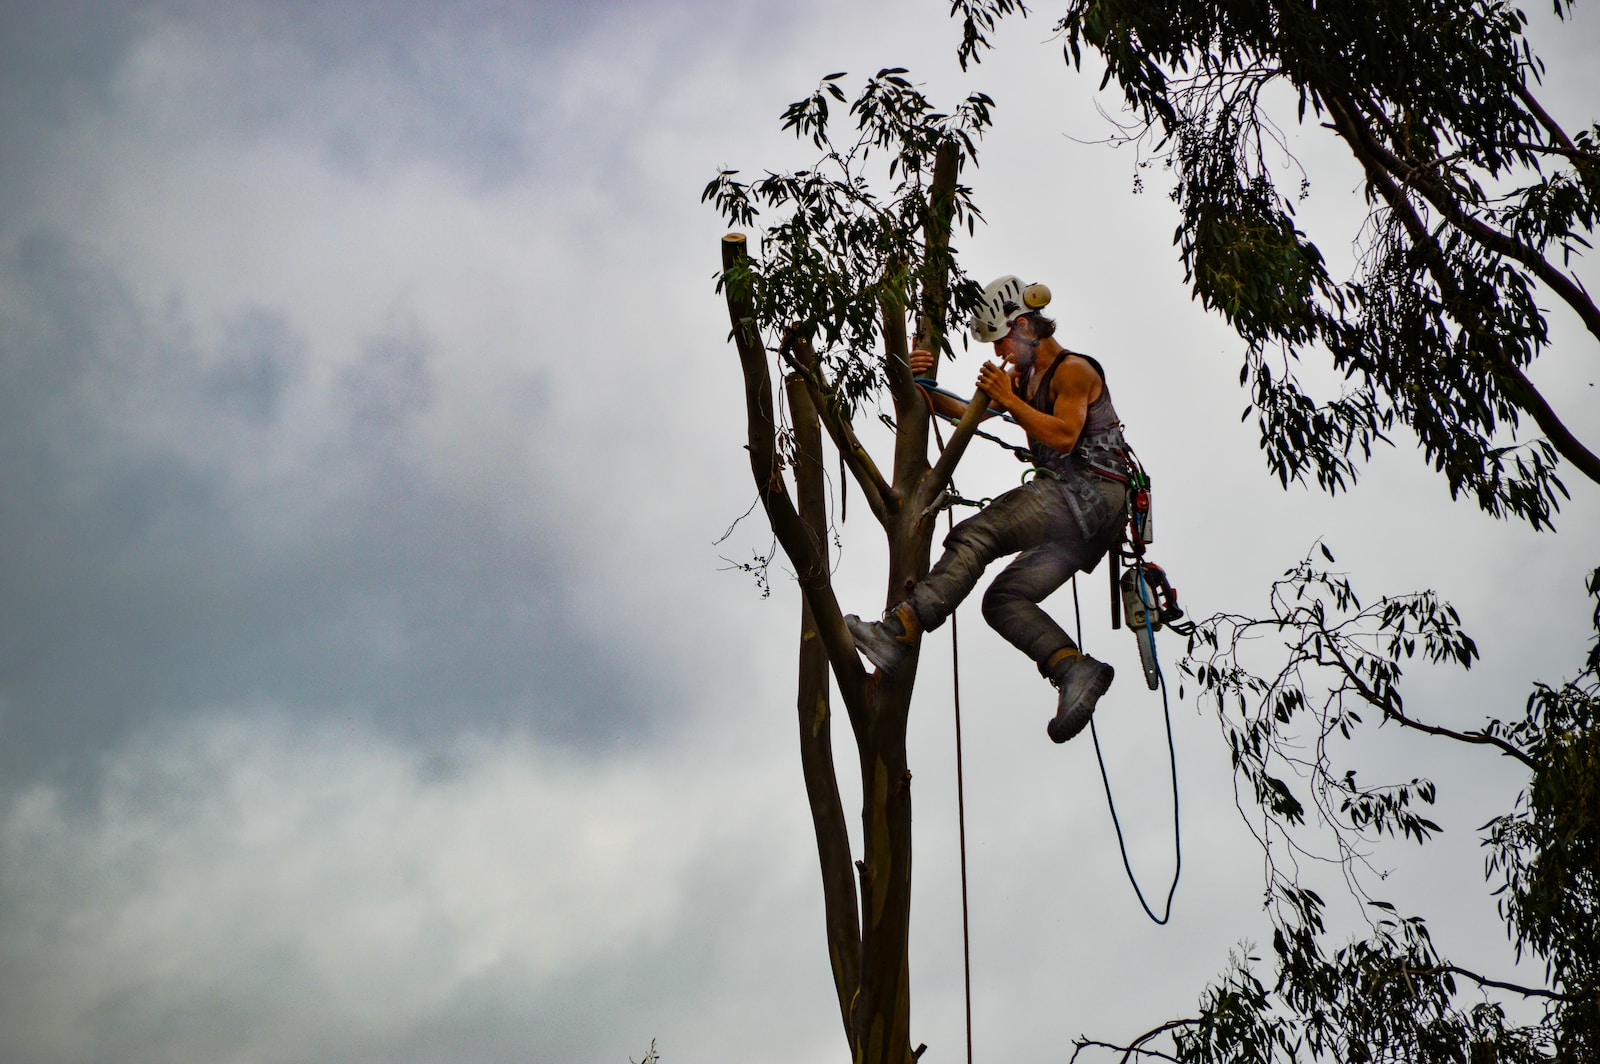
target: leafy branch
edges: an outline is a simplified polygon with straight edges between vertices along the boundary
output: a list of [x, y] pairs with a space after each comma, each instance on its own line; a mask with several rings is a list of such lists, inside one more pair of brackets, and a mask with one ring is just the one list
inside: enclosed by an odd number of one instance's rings
[[[1400, 685], [1408, 662], [1472, 667], [1479, 654], [1454, 608], [1429, 591], [1363, 603], [1346, 576], [1314, 565], [1308, 556], [1273, 584], [1266, 616], [1218, 615], [1198, 623], [1180, 669], [1214, 710], [1232, 755], [1238, 806], [1263, 850], [1275, 972], [1269, 982], [1256, 973], [1262, 959], [1246, 950], [1202, 996], [1199, 1014], [1153, 1030], [1170, 1034], [1172, 1058], [1188, 1064], [1314, 1060], [1460, 1062], [1468, 1048], [1490, 1046], [1497, 1061], [1590, 1060], [1600, 1037], [1600, 873], [1593, 856], [1600, 851], [1600, 569], [1588, 581], [1596, 602], [1596, 641], [1578, 678], [1559, 686], [1537, 685], [1521, 717], [1469, 729], [1431, 724], [1406, 711]], [[1403, 916], [1367, 888], [1374, 845], [1384, 836], [1426, 844], [1440, 829], [1420, 811], [1436, 802], [1436, 787], [1427, 779], [1371, 784], [1343, 764], [1342, 748], [1362, 728], [1388, 721], [1454, 742], [1492, 746], [1531, 770], [1530, 786], [1513, 811], [1485, 825], [1486, 871], [1499, 885], [1501, 913], [1518, 950], [1544, 959], [1548, 986], [1489, 976], [1445, 958], [1435, 945], [1423, 916]], [[1329, 904], [1307, 876], [1312, 867], [1335, 867], [1366, 920], [1367, 932], [1339, 946], [1330, 945]], [[1544, 1015], [1533, 1023], [1512, 1023], [1491, 990], [1543, 1002]], [[1287, 654], [1276, 671], [1259, 673], [1252, 665], [1269, 633]], [[1149, 1052], [1145, 1035], [1126, 1046], [1088, 1040], [1082, 1044], [1106, 1050]], [[1475, 987], [1479, 1000], [1465, 1000], [1460, 979]]]
[[[733, 226], [755, 226], [764, 212], [787, 212], [761, 235], [760, 254], [746, 261], [738, 275], [722, 279], [748, 291], [758, 322], [781, 322], [798, 338], [816, 346], [816, 384], [845, 417], [885, 384], [883, 307], [890, 306], [966, 316], [977, 306], [982, 288], [960, 271], [947, 247], [927, 239], [935, 205], [930, 192], [940, 153], [954, 150], [956, 172], [975, 159], [977, 140], [992, 122], [992, 98], [973, 92], [949, 113], [939, 112], [900, 68], [886, 68], [870, 78], [846, 111], [854, 126], [845, 140], [835, 138], [835, 105], [848, 102], [837, 74], [829, 75], [810, 96], [789, 106], [783, 114], [784, 127], [822, 152], [811, 168], [744, 181], [734, 169], [722, 169], [701, 194]], [[967, 186], [956, 183], [940, 208], [949, 214], [938, 221], [972, 230], [982, 217]], [[882, 195], [868, 173], [880, 162], [890, 189]], [[942, 350], [950, 354], [948, 321], [934, 321]], [[934, 287], [949, 299], [931, 300], [923, 298]]]
[[[1600, 124], [1570, 135], [1534, 95], [1543, 69], [1524, 36], [1526, 16], [1501, 0], [1359, 0], [1333, 5], [1271, 0], [1068, 0], [1055, 28], [1068, 63], [1081, 68], [1087, 51], [1106, 63], [1101, 88], [1115, 82], [1134, 121], [1119, 125], [1113, 143], [1151, 144], [1172, 171], [1180, 221], [1174, 236], [1194, 298], [1223, 316], [1246, 343], [1240, 385], [1249, 384], [1267, 466], [1285, 483], [1310, 480], [1331, 493], [1352, 485], [1375, 444], [1388, 442], [1396, 424], [1410, 429], [1454, 495], [1472, 498], [1484, 511], [1547, 527], [1568, 491], [1555, 470], [1559, 459], [1600, 485], [1600, 461], [1526, 372], [1551, 341], [1541, 294], [1551, 294], [1600, 341], [1600, 307], [1571, 268], [1600, 222]], [[1368, 215], [1355, 237], [1357, 268], [1348, 279], [1333, 278], [1317, 243], [1297, 224], [1296, 205], [1311, 189], [1278, 122], [1292, 105], [1294, 123], [1321, 125], [1339, 137], [1366, 172]], [[980, 59], [997, 20], [1025, 10], [1001, 0], [961, 0], [951, 12], [963, 19], [962, 60]], [[1302, 385], [1294, 364], [1311, 354], [1325, 355], [1344, 380], [1337, 394], [1313, 395]], [[1285, 168], [1296, 178], [1291, 188], [1278, 186]], [[1556, 0], [1556, 14], [1566, 16], [1570, 0]]]

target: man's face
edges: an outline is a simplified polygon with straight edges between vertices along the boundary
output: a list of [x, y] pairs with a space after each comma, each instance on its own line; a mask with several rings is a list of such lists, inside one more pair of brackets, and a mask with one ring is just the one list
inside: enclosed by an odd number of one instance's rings
[[1020, 317], [1011, 321], [1008, 333], [995, 342], [995, 350], [1000, 359], [1019, 370], [1026, 370], [1031, 365], [1038, 342], [1030, 323], [1024, 318]]

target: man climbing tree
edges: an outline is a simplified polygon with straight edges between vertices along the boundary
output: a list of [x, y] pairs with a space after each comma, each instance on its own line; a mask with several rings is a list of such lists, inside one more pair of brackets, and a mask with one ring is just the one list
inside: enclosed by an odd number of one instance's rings
[[[1055, 27], [1070, 64], [1097, 52], [1135, 120], [1113, 138], [1151, 147], [1173, 174], [1178, 246], [1194, 297], [1226, 319], [1246, 344], [1243, 371], [1271, 470], [1285, 483], [1308, 478], [1331, 492], [1352, 484], [1374, 445], [1405, 428], [1452, 493], [1546, 531], [1567, 492], [1558, 466], [1600, 485], [1600, 458], [1582, 438], [1581, 402], [1534, 382], [1530, 367], [1553, 343], [1547, 305], [1600, 340], [1600, 309], [1575, 268], [1600, 218], [1600, 126], [1566, 126], [1540, 84], [1545, 70], [1524, 34], [1527, 16], [1502, 0], [1357, 0], [1336, 4], [1249, 0], [1065, 0]], [[1161, 1021], [1131, 1040], [1077, 1042], [1123, 1062], [1157, 1059], [1188, 1064], [1299, 1064], [1304, 1061], [1542, 1064], [1600, 1060], [1600, 569], [1589, 574], [1594, 640], [1575, 679], [1535, 685], [1524, 706], [1432, 705], [1402, 699], [1402, 675], [1418, 663], [1472, 666], [1480, 654], [1455, 609], [1431, 592], [1359, 600], [1350, 578], [1309, 557], [1274, 583], [1265, 615], [1220, 614], [1197, 621], [1183, 670], [1222, 726], [1246, 819], [1264, 851], [1270, 948], [1240, 950], [1191, 1015]], [[1522, 968], [1495, 972], [1454, 958], [1426, 921], [1371, 893], [1389, 874], [1370, 862], [1384, 839], [1429, 843], [1443, 829], [1429, 817], [1439, 791], [1426, 776], [1373, 781], [1354, 755], [1376, 722], [1518, 767], [1528, 785], [1509, 808], [1479, 829], [1489, 885]], [[1362, 169], [1365, 197], [1352, 278], [1338, 281], [1294, 214], [1311, 181], [1287, 153], [1285, 131], [1296, 124], [1326, 129]], [[1000, 18], [1027, 11], [1017, 0], [957, 0], [963, 66], [978, 57]], [[1337, 397], [1320, 402], [1295, 379], [1298, 361], [1327, 355], [1343, 380]], [[1351, 927], [1334, 918], [1318, 866], [1356, 902], [1362, 919]], [[1283, 640], [1282, 666], [1256, 669], [1247, 647], [1266, 633]], [[1295, 196], [1277, 187], [1285, 170], [1303, 178]]]
[[[1037, 477], [1000, 496], [954, 528], [944, 543], [944, 556], [881, 621], [863, 622], [853, 615], [844, 618], [861, 652], [884, 672], [893, 672], [905, 662], [921, 632], [937, 628], [972, 590], [987, 565], [1003, 555], [1021, 553], [990, 585], [983, 599], [983, 616], [1001, 635], [1036, 662], [1041, 673], [1059, 688], [1056, 713], [1047, 728], [1051, 740], [1062, 744], [1082, 730], [1115, 676], [1111, 666], [1086, 655], [1038, 604], [1078, 571], [1090, 571], [1116, 542], [1125, 520], [1129, 472], [1121, 429], [1099, 362], [1064, 349], [1054, 338], [1055, 322], [1039, 312], [1050, 300], [1049, 289], [1007, 275], [989, 285], [971, 331], [979, 342], [992, 342], [1002, 365], [986, 361], [976, 382], [989, 403], [1010, 414], [1026, 432]], [[934, 391], [925, 391], [936, 412], [961, 420], [973, 406]], [[911, 354], [911, 371], [924, 374], [934, 365], [932, 353], [918, 349]]]

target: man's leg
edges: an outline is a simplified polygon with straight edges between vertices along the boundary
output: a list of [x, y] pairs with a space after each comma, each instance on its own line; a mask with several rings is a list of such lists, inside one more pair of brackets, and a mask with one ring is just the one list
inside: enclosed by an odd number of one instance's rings
[[852, 614], [844, 618], [862, 653], [879, 669], [893, 673], [905, 659], [921, 631], [937, 629], [971, 591], [988, 564], [1001, 556], [1041, 545], [1062, 534], [1071, 521], [1070, 514], [1050, 485], [1035, 481], [1001, 495], [976, 514], [958, 524], [945, 539], [943, 556], [904, 601], [889, 611], [881, 621], [866, 622]]
[[984, 619], [1006, 639], [1034, 660], [1041, 673], [1058, 688], [1057, 713], [1046, 728], [1052, 740], [1061, 744], [1081, 731], [1114, 678], [1113, 667], [1083, 654], [1066, 632], [1038, 604], [1077, 572], [1091, 567], [1099, 558], [1077, 536], [1024, 552], [993, 581], [983, 600]]
[[1045, 481], [1034, 481], [1001, 495], [972, 517], [955, 526], [944, 542], [944, 553], [908, 596], [920, 625], [926, 630], [936, 629], [969, 594], [989, 563], [1006, 555], [1043, 547], [1068, 533], [1072, 519], [1050, 483]]
[[985, 621], [1014, 646], [1036, 663], [1042, 674], [1049, 676], [1049, 663], [1064, 649], [1076, 649], [1076, 644], [1061, 627], [1039, 604], [1078, 571], [1088, 568], [1094, 561], [1077, 541], [1065, 542], [1057, 541], [1024, 551], [996, 576], [983, 596], [982, 610]]
[[[993, 582], [983, 598], [984, 619], [1012, 644], [1035, 661], [1041, 672], [1059, 688], [1057, 711], [1047, 730], [1054, 742], [1065, 742], [1081, 731], [1114, 678], [1113, 667], [1083, 654], [1063, 629], [1038, 605], [1076, 572], [1091, 569], [1115, 541], [1116, 526], [1097, 527], [1094, 539], [1087, 539], [1075, 521], [1046, 544], [1023, 552]], [[1121, 504], [1118, 489], [1108, 488], [1103, 493], [1114, 513]]]

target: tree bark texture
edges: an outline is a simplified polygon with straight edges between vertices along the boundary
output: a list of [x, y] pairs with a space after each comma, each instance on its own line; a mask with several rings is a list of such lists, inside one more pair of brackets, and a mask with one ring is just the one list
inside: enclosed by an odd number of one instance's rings
[[[854, 989], [860, 982], [861, 938], [858, 905], [846, 823], [835, 772], [831, 740], [828, 659], [808, 601], [802, 598], [797, 703], [802, 770], [814, 826], [823, 884], [825, 927], [830, 961], [846, 1037], [853, 1041], [851, 1008]], [[802, 520], [826, 552], [827, 521], [819, 421], [806, 381], [798, 375], [788, 378], [786, 389], [794, 421], [796, 491]]]

